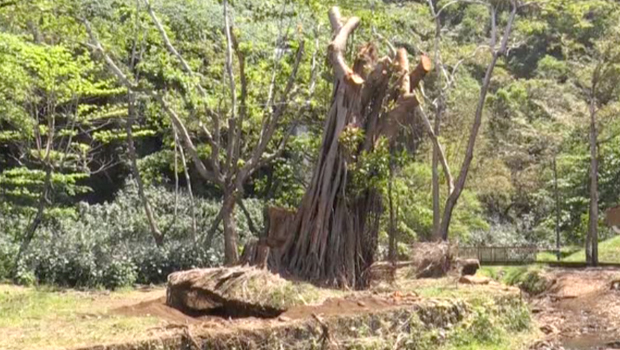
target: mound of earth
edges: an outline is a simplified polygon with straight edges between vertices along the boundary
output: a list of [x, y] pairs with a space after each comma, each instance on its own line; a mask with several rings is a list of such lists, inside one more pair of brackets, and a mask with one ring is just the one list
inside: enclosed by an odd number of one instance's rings
[[312, 286], [288, 281], [267, 270], [246, 266], [197, 269], [172, 273], [168, 278], [166, 304], [189, 315], [202, 315], [209, 314], [230, 317], [276, 317], [291, 307], [312, 301], [318, 294]]
[[[195, 317], [183, 314], [164, 304], [164, 300], [157, 299], [115, 310], [120, 314], [141, 316], [147, 314], [168, 321], [162, 330], [163, 334], [128, 343], [105, 346], [110, 350], [175, 349], [234, 349], [247, 350], [270, 349], [339, 349], [388, 348], [403, 349], [409, 339], [427, 339], [438, 347], [447, 339], [431, 335], [446, 334], [459, 327], [465, 327], [475, 321], [479, 314], [468, 300], [457, 298], [423, 298], [412, 292], [395, 291], [387, 293], [357, 292], [327, 299], [320, 304], [295, 306], [276, 318], [267, 319], [254, 317], [230, 319], [206, 315]], [[493, 289], [495, 298], [484, 305], [489, 315], [502, 316], [508, 310], [516, 310], [523, 306], [520, 296], [512, 290]], [[83, 349], [92, 350], [103, 348], [94, 346]], [[371, 347], [369, 341], [376, 345]]]

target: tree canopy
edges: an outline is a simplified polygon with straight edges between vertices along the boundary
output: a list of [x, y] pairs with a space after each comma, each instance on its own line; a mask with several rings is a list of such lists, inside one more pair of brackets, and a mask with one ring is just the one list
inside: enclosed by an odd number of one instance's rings
[[[355, 63], [361, 48], [370, 43], [380, 57], [395, 57], [398, 49], [414, 66], [424, 54], [433, 65], [413, 93], [419, 103], [410, 119], [399, 120], [391, 141], [361, 152], [349, 152], [356, 159], [347, 166], [350, 195], [355, 187], [379, 192], [376, 254], [387, 256], [389, 232], [397, 234], [398, 254], [407, 256], [410, 243], [436, 239], [440, 222], [445, 222], [447, 238], [468, 245], [535, 245], [554, 248], [559, 230], [561, 245], [583, 245], [594, 226], [602, 240], [614, 233], [604, 225], [604, 215], [592, 215], [592, 159], [597, 159], [597, 213], [620, 204], [619, 34], [620, 5], [610, 1], [542, 0], [529, 2], [496, 0], [470, 1], [429, 0], [417, 1], [340, 0], [336, 2], [285, 0], [96, 0], [32, 0], [0, 3], [0, 244], [0, 278], [12, 274], [68, 282], [47, 272], [39, 262], [52, 257], [51, 244], [94, 252], [91, 262], [75, 253], [66, 271], [118, 268], [119, 274], [133, 273], [134, 279], [156, 279], [174, 267], [166, 263], [172, 256], [183, 256], [183, 267], [235, 262], [244, 244], [261, 237], [269, 225], [262, 213], [267, 206], [299, 209], [321, 156], [324, 127], [329, 118], [339, 73], [330, 62], [333, 26], [326, 13], [337, 4], [345, 18], [359, 17], [360, 23], [342, 59]], [[336, 139], [342, 147], [357, 147], [366, 136], [349, 128]], [[102, 220], [119, 232], [100, 232], [94, 223]], [[397, 99], [384, 104], [385, 112], [396, 107]], [[129, 203], [139, 206], [128, 220]], [[436, 215], [450, 211], [447, 222]], [[468, 142], [478, 122], [474, 143]], [[152, 267], [143, 266], [151, 255]], [[592, 127], [598, 132], [592, 142]]]

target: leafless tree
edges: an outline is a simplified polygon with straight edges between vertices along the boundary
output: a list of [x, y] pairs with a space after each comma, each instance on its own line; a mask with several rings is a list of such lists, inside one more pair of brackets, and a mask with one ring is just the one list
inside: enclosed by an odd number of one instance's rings
[[[486, 72], [481, 87], [473, 123], [471, 128], [464, 159], [457, 179], [453, 190], [450, 192], [445, 204], [443, 213], [437, 233], [438, 237], [444, 240], [448, 239], [449, 228], [452, 217], [452, 213], [463, 190], [469, 173], [469, 169], [474, 156], [474, 151], [477, 138], [482, 121], [483, 112], [494, 69], [500, 57], [504, 56], [507, 52], [509, 40], [518, 9], [522, 6], [517, 0], [510, 0], [511, 8], [503, 33], [500, 35], [497, 23], [499, 9], [497, 3], [491, 2], [473, 1], [477, 3], [483, 4], [489, 7], [491, 22], [491, 35], [489, 48], [491, 52], [491, 61], [487, 66]], [[455, 1], [447, 4], [435, 13], [435, 18], [449, 5], [459, 1]]]

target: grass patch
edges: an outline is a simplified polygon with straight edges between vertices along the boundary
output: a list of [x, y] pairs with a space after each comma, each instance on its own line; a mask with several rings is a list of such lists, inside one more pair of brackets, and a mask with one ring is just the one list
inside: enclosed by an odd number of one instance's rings
[[465, 294], [466, 301], [457, 298], [443, 299], [431, 299], [438, 306], [427, 309], [422, 306], [417, 315], [413, 315], [396, 328], [388, 327], [391, 331], [381, 335], [360, 333], [348, 348], [362, 350], [406, 349], [425, 350], [474, 350], [483, 349], [490, 350], [509, 349], [513, 350], [524, 349], [538, 336], [537, 331], [531, 324], [531, 317], [526, 303], [517, 295], [499, 295], [487, 292], [486, 294], [479, 294], [476, 299], [472, 299], [469, 294]]
[[[599, 243], [598, 247], [599, 253], [599, 261], [606, 263], [620, 263], [620, 236], [604, 241]], [[574, 253], [566, 257], [563, 261], [574, 262], [585, 262], [585, 250], [580, 248], [580, 251]]]
[[[619, 236], [600, 242], [599, 243], [599, 261], [603, 263], [620, 263], [620, 236]], [[579, 246], [563, 247], [560, 254], [561, 261], [570, 262], [585, 262], [585, 249]], [[537, 262], [557, 262], [557, 256], [551, 252], [542, 252], [537, 255]]]
[[0, 284], [0, 348], [8, 350], [30, 348], [34, 349], [39, 348], [53, 349], [82, 346], [142, 338], [149, 334], [149, 329], [158, 325], [159, 320], [149, 317], [127, 317], [111, 314], [110, 310], [123, 305], [128, 301], [138, 302], [145, 297], [145, 292], [123, 290], [112, 293], [96, 292], [80, 292], [72, 290], [60, 290], [48, 288], [28, 288]]
[[530, 344], [539, 339], [539, 335], [533, 331], [529, 331], [516, 333], [503, 333], [496, 342], [491, 343], [487, 342], [482, 342], [475, 340], [467, 344], [449, 344], [439, 349], [445, 350], [503, 350], [510, 349], [512, 350], [527, 349]]
[[486, 276], [507, 285], [519, 287], [522, 290], [531, 295], [536, 295], [545, 291], [549, 287], [549, 282], [544, 276], [544, 270], [542, 267], [535, 265], [529, 265], [525, 266], [487, 266], [483, 267], [478, 271], [481, 275]]
[[[360, 333], [353, 349], [415, 349], [419, 350], [518, 349], [530, 340], [535, 329], [530, 326], [530, 315], [526, 305], [513, 288], [498, 285], [474, 286], [457, 284], [453, 278], [422, 280], [399, 280], [396, 290], [401, 292], [414, 291], [423, 297], [433, 297], [433, 300], [422, 300], [423, 309], [394, 310], [395, 317], [385, 320], [392, 325], [379, 332], [372, 331], [370, 325], [377, 324], [376, 316], [360, 321], [368, 330]], [[150, 317], [132, 317], [117, 315], [110, 311], [116, 308], [158, 298], [163, 294], [163, 289], [147, 292], [132, 290], [122, 290], [113, 292], [95, 291], [84, 292], [72, 290], [44, 288], [30, 288], [7, 285], [0, 285], [0, 349], [44, 348], [49, 349], [71, 348], [114, 343], [118, 344], [161, 337], [163, 332], [160, 327], [166, 322]], [[327, 296], [345, 296], [346, 292], [310, 288], [306, 290], [303, 284], [292, 290], [283, 290], [279, 298], [291, 298], [283, 294], [299, 293], [306, 299], [323, 298]], [[350, 326], [341, 331], [348, 334]], [[408, 313], [407, 319], [400, 317]]]
[[[564, 261], [570, 256], [584, 248], [577, 246], [570, 246], [568, 247], [562, 247], [560, 251], [560, 261]], [[552, 252], [539, 252], [536, 258], [538, 262], [556, 262], [558, 261], [556, 253]]]

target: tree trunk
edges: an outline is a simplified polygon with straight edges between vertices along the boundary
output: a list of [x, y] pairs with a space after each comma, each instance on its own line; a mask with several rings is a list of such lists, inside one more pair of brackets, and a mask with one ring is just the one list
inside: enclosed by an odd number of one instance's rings
[[594, 266], [598, 266], [598, 182], [598, 167], [597, 136], [596, 113], [594, 96], [592, 96], [590, 103], [590, 154], [591, 158], [590, 175], [590, 198], [589, 219], [588, 238], [590, 251], [587, 246], [586, 250], [586, 255], [589, 257], [588, 263]]
[[137, 159], [133, 137], [132, 128], [135, 117], [135, 97], [134, 93], [130, 91], [128, 94], [128, 118], [126, 124], [127, 141], [128, 145], [128, 151], [131, 163], [131, 170], [138, 187], [138, 193], [143, 206], [152, 235], [157, 246], [162, 247], [164, 239], [163, 235], [157, 226], [151, 207], [144, 191], [144, 186], [137, 164]]
[[555, 209], [556, 215], [555, 222], [556, 244], [557, 256], [557, 260], [560, 261], [561, 259], [561, 255], [560, 248], [561, 250], [560, 229], [560, 200], [558, 186], [557, 163], [557, 154], [554, 154], [553, 163], [554, 186], [555, 202]]
[[[418, 102], [413, 91], [430, 68], [430, 61], [425, 55], [414, 71], [410, 72], [406, 49], [399, 49], [397, 56], [378, 59], [375, 47], [370, 44], [361, 47], [351, 69], [346, 62], [345, 50], [349, 36], [359, 24], [359, 18], [353, 17], [344, 22], [337, 8], [332, 8], [329, 15], [334, 37], [328, 48], [329, 60], [334, 70], [335, 79], [332, 104], [326, 121], [317, 163], [309, 186], [291, 226], [289, 235], [281, 256], [282, 268], [301, 278], [326, 285], [361, 288], [367, 287], [369, 281], [367, 271], [374, 261], [378, 238], [379, 222], [382, 212], [382, 198], [379, 190], [366, 182], [377, 169], [365, 173], [362, 180], [354, 176], [358, 163], [374, 152], [381, 138], [392, 139], [406, 120], [412, 117]], [[344, 135], [364, 135], [361, 140], [340, 139]], [[389, 111], [386, 107], [391, 104], [395, 107]], [[389, 86], [396, 80], [396, 86]]]
[[388, 184], [388, 190], [389, 212], [389, 237], [388, 258], [393, 265], [396, 261], [397, 255], [397, 242], [396, 238], [397, 232], [396, 228], [394, 208], [393, 197], [393, 177], [394, 179], [393, 170], [393, 164], [390, 164], [390, 176]]
[[485, 103], [494, 69], [500, 56], [504, 55], [507, 50], [508, 40], [510, 36], [518, 7], [516, 1], [511, 1], [512, 9], [502, 36], [499, 51], [496, 47], [498, 35], [496, 23], [497, 15], [497, 8], [491, 6], [491, 39], [492, 59], [487, 68], [481, 88], [474, 119], [471, 129], [464, 160], [456, 183], [454, 189], [446, 201], [440, 227], [440, 237], [444, 240], [448, 240], [450, 222], [452, 217], [453, 211], [464, 188], [469, 173], [469, 169], [474, 155], [474, 150], [477, 137], [481, 124]]
[[228, 188], [225, 190], [222, 211], [222, 218], [224, 226], [225, 259], [225, 264], [230, 266], [236, 264], [238, 260], [238, 252], [237, 239], [236, 224], [234, 215], [234, 211], [236, 202], [236, 196], [233, 189]]
[[[433, 229], [432, 233], [434, 237], [439, 237], [440, 226], [441, 222], [439, 177], [438, 170], [440, 149], [438, 143], [434, 141], [433, 145], [432, 158], [432, 189], [433, 211]], [[441, 19], [437, 16], [435, 19], [435, 32], [434, 49], [435, 73], [438, 79], [441, 75], [440, 58], [439, 51], [439, 41], [441, 33]], [[435, 138], [438, 138], [440, 133], [441, 115], [443, 107], [443, 91], [441, 91], [436, 104], [434, 128], [434, 134]], [[434, 13], [434, 6], [431, 4]]]
[[181, 158], [181, 163], [183, 167], [184, 174], [187, 186], [188, 193], [190, 200], [190, 212], [192, 219], [192, 237], [195, 243], [199, 242], [198, 241], [197, 232], [197, 227], [195, 209], [194, 198], [191, 181], [191, 178], [189, 174], [189, 170], [187, 164], [184, 151], [182, 146], [178, 140], [178, 136], [176, 133], [176, 129], [174, 129], [175, 135], [175, 139], [179, 149]]
[[17, 255], [13, 264], [12, 275], [15, 278], [18, 271], [20, 261], [22, 256], [28, 249], [35, 235], [36, 231], [42, 222], [45, 208], [49, 200], [49, 196], [51, 191], [51, 180], [52, 170], [50, 166], [46, 170], [43, 190], [40, 196], [36, 214], [26, 230], [23, 240]]
[[[440, 193], [440, 189], [438, 168], [439, 162], [439, 154], [440, 150], [438, 144], [434, 143], [433, 145], [432, 162], [432, 187], [433, 209], [433, 236], [438, 238], [440, 227], [441, 222]], [[437, 107], [438, 109], [435, 116], [434, 131], [435, 137], [439, 137], [440, 127], [440, 121], [441, 113], [440, 109], [439, 102]]]
[[449, 228], [453, 211], [462, 192], [468, 175], [470, 166], [474, 155], [474, 149], [481, 123], [483, 111], [493, 71], [499, 56], [495, 54], [490, 64], [487, 69], [481, 90], [473, 125], [472, 126], [466, 151], [465, 158], [463, 162], [459, 176], [455, 185], [454, 191], [449, 195], [445, 205], [439, 232], [441, 239], [448, 240]]

